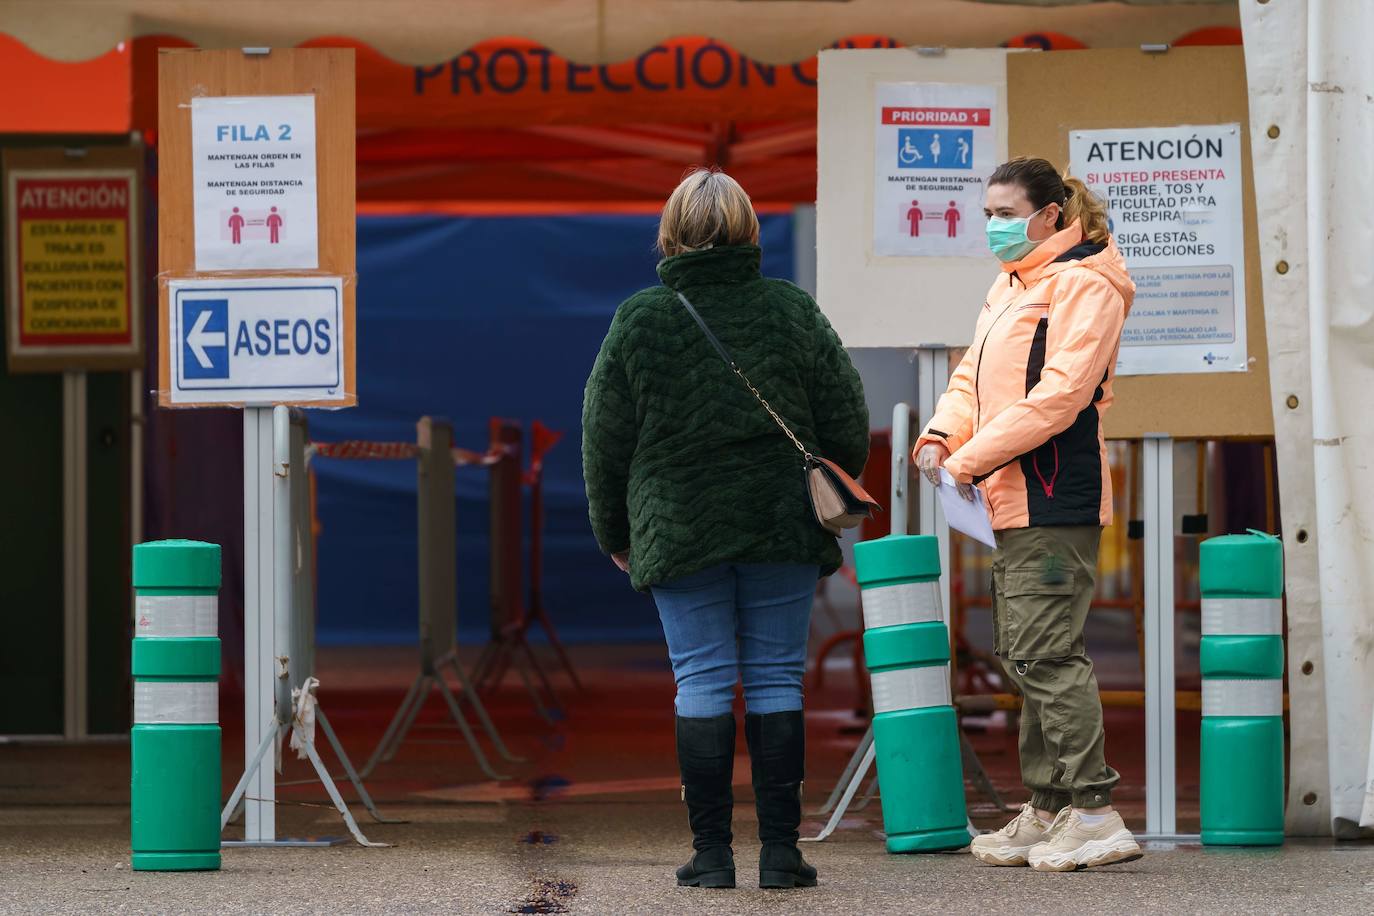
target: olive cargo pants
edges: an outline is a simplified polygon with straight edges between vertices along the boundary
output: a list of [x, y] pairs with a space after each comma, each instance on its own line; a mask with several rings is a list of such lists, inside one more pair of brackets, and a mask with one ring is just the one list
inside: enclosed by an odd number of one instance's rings
[[1102, 529], [1098, 526], [1047, 526], [999, 531], [993, 565], [994, 652], [1002, 659], [1004, 669], [1023, 695], [1019, 742], [1021, 773], [1035, 808], [1055, 812], [1070, 804], [1084, 809], [1111, 804], [1111, 790], [1120, 775], [1105, 763], [1102, 708], [1092, 664], [1084, 650], [1084, 625], [1095, 587], [1097, 559]]

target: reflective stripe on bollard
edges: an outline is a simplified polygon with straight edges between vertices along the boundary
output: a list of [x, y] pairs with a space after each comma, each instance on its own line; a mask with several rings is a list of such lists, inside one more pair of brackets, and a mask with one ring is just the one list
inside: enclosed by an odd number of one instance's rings
[[961, 848], [969, 842], [957, 721], [950, 696], [949, 634], [941, 618], [938, 543], [935, 537], [896, 535], [855, 545], [855, 564], [862, 595], [865, 629], [863, 641], [866, 664], [870, 670], [874, 710], [873, 730], [887, 849], [895, 853]]

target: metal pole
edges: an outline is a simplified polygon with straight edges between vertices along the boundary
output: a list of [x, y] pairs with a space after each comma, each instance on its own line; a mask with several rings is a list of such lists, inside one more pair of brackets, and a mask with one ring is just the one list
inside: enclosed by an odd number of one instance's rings
[[[231, 818], [238, 797], [245, 800], [245, 839], [223, 842], [228, 846], [261, 846], [334, 845], [333, 837], [316, 840], [278, 840], [275, 835], [275, 760], [263, 766], [268, 749], [278, 749], [294, 720], [291, 673], [293, 626], [293, 601], [297, 587], [291, 487], [292, 456], [290, 408], [280, 404], [274, 408], [252, 407], [245, 409], [244, 452], [245, 511], [245, 771], [221, 816], [222, 827]], [[380, 846], [364, 837], [321, 761], [312, 739], [305, 735], [305, 751], [330, 798], [343, 817], [354, 838], [363, 846]], [[352, 776], [352, 765], [337, 746], [340, 759]], [[326, 723], [327, 738], [334, 739]]]
[[274, 718], [274, 593], [272, 535], [274, 530], [272, 480], [273, 449], [271, 408], [249, 407], [244, 409], [244, 630], [245, 664], [244, 684], [245, 720], [245, 841], [258, 842], [275, 840], [275, 766], [254, 768], [255, 749], [272, 740], [278, 729]]
[[890, 526], [890, 535], [904, 535], [908, 533], [909, 522], [910, 466], [910, 421], [912, 412], [910, 406], [904, 402], [895, 405], [893, 410], [892, 431], [891, 517]]
[[1173, 440], [1163, 434], [1147, 435], [1143, 440], [1145, 633], [1146, 777], [1146, 837], [1153, 839], [1176, 839], [1176, 771], [1174, 651], [1173, 615], [1175, 610], [1173, 525], [1174, 515], [1173, 472]]
[[[130, 473], [129, 481], [130, 507], [130, 545], [137, 545], [143, 542], [144, 517], [143, 512], [144, 501], [143, 468], [144, 457], [143, 440], [146, 420], [144, 395], [142, 391], [143, 371], [135, 369], [130, 372], [130, 394], [129, 441]], [[132, 620], [134, 606], [132, 596], [129, 608]]]
[[291, 504], [290, 412], [288, 407], [279, 404], [272, 410], [272, 492], [273, 526], [272, 530], [273, 638], [275, 663], [275, 708], [277, 720], [284, 724], [290, 723], [293, 715], [290, 678], [294, 579], [294, 561]]
[[311, 484], [309, 473], [309, 434], [304, 412], [292, 407], [290, 414], [289, 484], [291, 513], [288, 550], [290, 575], [292, 580], [291, 654], [291, 688], [300, 688], [314, 673], [316, 604], [314, 590], [315, 567]]
[[63, 466], [64, 590], [64, 736], [69, 740], [85, 737], [87, 733], [87, 552], [86, 548], [87, 510], [86, 478], [87, 464], [87, 400], [86, 372], [66, 370], [63, 374]]
[[[922, 345], [917, 351], [918, 382], [917, 387], [917, 412], [919, 429], [924, 430], [934, 416], [938, 402], [948, 383], [948, 350], [943, 344]], [[941, 569], [945, 572], [940, 581], [943, 620], [947, 628], [950, 623], [951, 604], [950, 545], [949, 529], [933, 490], [926, 490], [919, 501], [919, 534], [937, 536]]]

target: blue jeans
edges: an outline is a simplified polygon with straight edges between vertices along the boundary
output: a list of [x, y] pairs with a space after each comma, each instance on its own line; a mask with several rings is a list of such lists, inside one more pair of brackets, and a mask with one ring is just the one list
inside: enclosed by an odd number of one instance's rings
[[819, 574], [817, 565], [787, 564], [724, 564], [651, 588], [664, 630], [677, 687], [676, 710], [680, 717], [709, 717], [731, 713], [737, 683], [742, 677], [747, 712], [762, 714], [800, 710], [810, 615]]

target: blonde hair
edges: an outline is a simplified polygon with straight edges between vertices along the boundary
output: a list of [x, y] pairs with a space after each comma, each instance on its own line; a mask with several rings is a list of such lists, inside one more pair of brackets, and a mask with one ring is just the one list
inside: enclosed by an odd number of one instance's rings
[[1106, 202], [1086, 186], [1080, 179], [1069, 176], [1066, 171], [1062, 178], [1067, 198], [1063, 207], [1064, 220], [1069, 224], [1076, 220], [1080, 221], [1084, 237], [1088, 241], [1099, 244], [1106, 244], [1110, 238], [1107, 208]]
[[668, 198], [662, 211], [658, 230], [657, 247], [664, 257], [670, 257], [684, 252], [713, 246], [757, 244], [760, 232], [758, 219], [748, 195], [734, 179], [719, 169], [696, 168], [687, 174]]
[[1062, 175], [1049, 161], [1040, 158], [1018, 157], [1000, 165], [988, 179], [988, 185], [1009, 184], [1021, 187], [1034, 209], [1038, 210], [1052, 203], [1060, 204], [1061, 212], [1056, 228], [1062, 229], [1076, 220], [1080, 222], [1084, 238], [1092, 243], [1105, 244], [1110, 238], [1110, 234], [1106, 203], [1089, 189], [1080, 179], [1070, 176], [1066, 170]]

